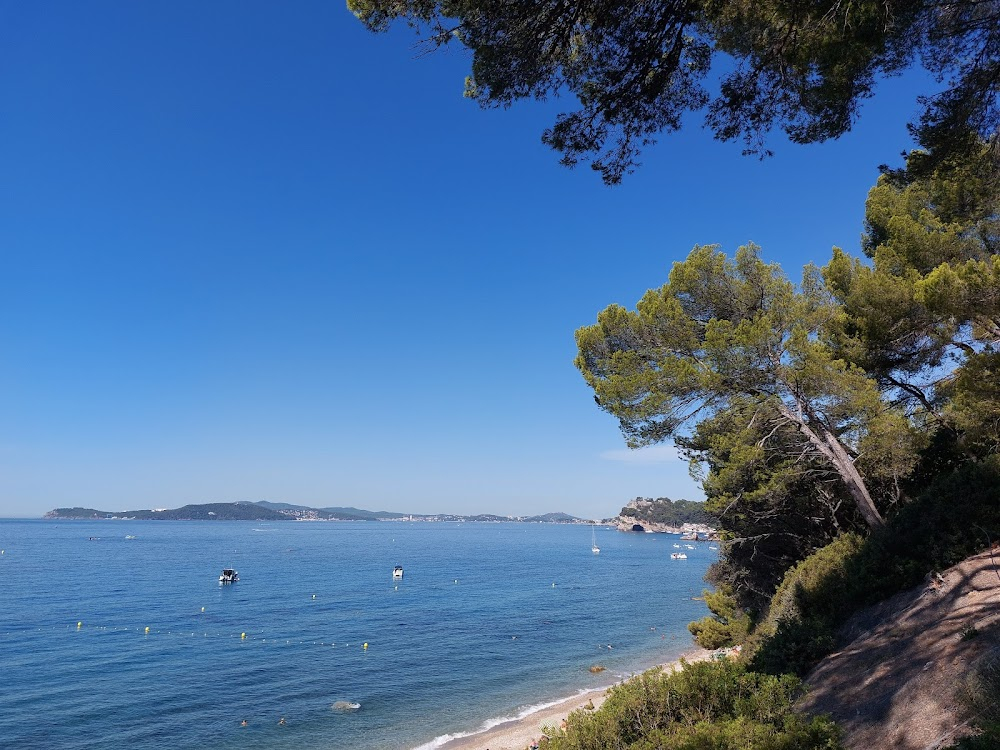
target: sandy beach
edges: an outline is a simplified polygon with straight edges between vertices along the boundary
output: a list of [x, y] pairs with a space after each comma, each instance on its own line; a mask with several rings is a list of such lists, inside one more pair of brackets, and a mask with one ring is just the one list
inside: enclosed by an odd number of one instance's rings
[[[440, 746], [444, 750], [524, 750], [535, 740], [541, 737], [543, 727], [559, 727], [562, 721], [572, 712], [593, 703], [594, 708], [598, 708], [605, 699], [607, 688], [580, 694], [543, 708], [522, 718], [500, 724], [488, 730], [465, 737], [452, 739]], [[684, 661], [693, 662], [709, 658], [714, 652], [702, 649], [695, 649], [681, 657]], [[675, 661], [660, 665], [661, 669], [672, 670], [680, 664], [681, 658]]]

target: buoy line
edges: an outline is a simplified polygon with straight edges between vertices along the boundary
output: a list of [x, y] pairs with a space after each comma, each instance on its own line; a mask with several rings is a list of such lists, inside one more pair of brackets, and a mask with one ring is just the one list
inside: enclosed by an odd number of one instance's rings
[[236, 640], [242, 643], [252, 642], [258, 644], [285, 646], [303, 646], [344, 649], [348, 648], [360, 650], [363, 654], [369, 652], [369, 642], [360, 640], [344, 641], [312, 641], [293, 638], [269, 636], [261, 632], [242, 631], [238, 632], [177, 629], [158, 629], [154, 626], [133, 626], [89, 625], [82, 621], [65, 625], [52, 625], [4, 632], [0, 634], [4, 638], [16, 638], [16, 636], [49, 631], [75, 634], [86, 632], [94, 634], [99, 633], [127, 633], [132, 632], [142, 635], [144, 641], [165, 636], [171, 638], [192, 638], [222, 640]]

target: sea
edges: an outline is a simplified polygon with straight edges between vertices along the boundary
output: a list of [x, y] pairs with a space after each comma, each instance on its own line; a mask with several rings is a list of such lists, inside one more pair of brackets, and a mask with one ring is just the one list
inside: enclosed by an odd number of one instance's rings
[[[592, 528], [586, 525], [452, 522], [227, 522], [2, 520], [0, 528], [0, 747], [18, 750], [161, 749], [428, 750], [590, 689], [601, 688], [693, 649], [686, 623], [706, 615], [703, 575], [718, 553], [707, 544], [682, 542], [677, 535], [621, 532], [601, 525], [595, 529], [600, 554], [592, 553]], [[236, 568], [240, 581], [225, 586], [218, 581], [223, 568]], [[687, 560], [671, 560], [671, 552], [686, 552]], [[401, 580], [392, 577], [397, 564], [405, 569]]]

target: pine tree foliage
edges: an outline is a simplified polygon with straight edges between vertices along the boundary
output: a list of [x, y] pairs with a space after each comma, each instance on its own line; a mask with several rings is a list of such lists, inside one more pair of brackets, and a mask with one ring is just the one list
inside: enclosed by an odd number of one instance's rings
[[[738, 416], [733, 429], [764, 429], [756, 449], [765, 450], [772, 435], [790, 439], [797, 458], [814, 463], [841, 483], [867, 524], [878, 527], [883, 521], [853, 457], [868, 431], [879, 419], [883, 406], [874, 383], [861, 370], [835, 357], [819, 336], [838, 312], [814, 269], [808, 269], [798, 290], [775, 265], [762, 262], [757, 246], [742, 246], [732, 261], [714, 246], [696, 247], [685, 261], [674, 264], [667, 284], [646, 294], [633, 312], [614, 304], [599, 314], [597, 324], [577, 330], [578, 364], [600, 407], [617, 417], [629, 445], [637, 447], [691, 434], [691, 427], [721, 415]], [[740, 450], [755, 450], [745, 440]]]
[[[912, 127], [919, 141], [940, 158], [969, 151], [980, 139], [995, 140], [1000, 124], [1000, 1], [976, 0], [948, 3], [895, 0], [649, 0], [538, 0], [528, 3], [499, 0], [348, 0], [348, 7], [372, 31], [383, 31], [398, 19], [417, 27], [428, 50], [457, 42], [473, 52], [465, 93], [485, 107], [506, 107], [521, 99], [572, 95], [578, 107], [561, 113], [542, 139], [560, 153], [566, 166], [586, 160], [612, 185], [637, 166], [640, 153], [660, 135], [681, 129], [686, 113], [702, 111], [718, 139], [743, 141], [747, 153], [769, 154], [768, 133], [780, 128], [794, 143], [811, 143], [837, 137], [850, 130], [863, 104], [888, 79], [919, 63], [945, 84], [942, 91], [921, 98], [922, 109]], [[721, 59], [726, 72], [712, 72], [712, 63]]]

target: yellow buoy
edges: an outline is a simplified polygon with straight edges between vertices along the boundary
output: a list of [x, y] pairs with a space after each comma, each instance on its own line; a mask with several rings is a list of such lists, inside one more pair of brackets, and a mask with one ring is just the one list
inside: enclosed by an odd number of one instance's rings
[[246, 633], [244, 632], [242, 633], [241, 634], [241, 639], [246, 639]]
[[368, 643], [366, 641], [363, 645], [363, 650], [367, 651], [368, 647]]
[[82, 627], [82, 621], [79, 621], [77, 624], [77, 629], [83, 628]]
[[150, 627], [146, 625], [144, 633], [145, 632], [147, 635], [150, 631]]
[[201, 612], [204, 612], [205, 611], [205, 607], [203, 607], [205, 606], [201, 607]]

